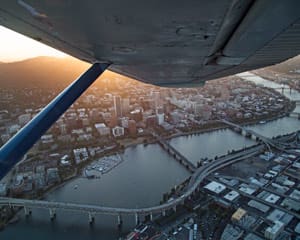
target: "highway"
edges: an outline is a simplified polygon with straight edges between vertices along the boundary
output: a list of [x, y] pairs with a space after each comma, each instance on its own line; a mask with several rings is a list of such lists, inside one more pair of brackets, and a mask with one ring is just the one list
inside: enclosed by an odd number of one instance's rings
[[187, 189], [181, 196], [163, 204], [151, 207], [141, 208], [127, 208], [109, 207], [86, 204], [59, 202], [40, 200], [33, 200], [12, 198], [8, 198], [4, 197], [0, 198], [0, 205], [16, 206], [25, 207], [29, 209], [39, 208], [50, 209], [61, 209], [69, 211], [82, 212], [86, 212], [96, 214], [118, 215], [117, 216], [123, 215], [163, 213], [169, 209], [176, 208], [176, 206], [180, 204], [193, 193], [207, 176], [213, 172], [219, 169], [229, 165], [236, 162], [244, 160], [248, 158], [256, 155], [265, 148], [262, 144], [243, 151], [220, 158], [197, 169], [195, 173], [193, 174]]

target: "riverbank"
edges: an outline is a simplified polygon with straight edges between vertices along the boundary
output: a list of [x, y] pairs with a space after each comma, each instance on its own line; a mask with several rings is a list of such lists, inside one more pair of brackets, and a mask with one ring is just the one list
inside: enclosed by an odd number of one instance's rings
[[[254, 119], [246, 119], [242, 121], [233, 121], [236, 123], [242, 126], [260, 124], [262, 121], [266, 123], [272, 121], [274, 121], [287, 116], [289, 113], [293, 112], [296, 106], [292, 101], [290, 106], [289, 106], [287, 111], [278, 115], [269, 116], [264, 118]], [[185, 132], [177, 133], [164, 137], [169, 140], [175, 137], [185, 136], [190, 135], [207, 133], [220, 130], [228, 129], [230, 127], [229, 126], [217, 120], [213, 124], [218, 126], [214, 127], [209, 127], [203, 126], [203, 128], [196, 130], [189, 131]]]
[[118, 143], [124, 147], [124, 149], [129, 147], [133, 147], [139, 144], [143, 144], [149, 137], [150, 136], [143, 136], [135, 138], [130, 138], [120, 139], [119, 138]]
[[[259, 76], [270, 81], [274, 82], [278, 84], [284, 84], [288, 85], [291, 89], [300, 92], [300, 86], [298, 85], [297, 85], [291, 81], [287, 81], [287, 79], [290, 80], [295, 79], [295, 75], [292, 75], [276, 72], [264, 69], [259, 69], [257, 70], [253, 70], [252, 72], [258, 76]], [[280, 80], [278, 76], [279, 75], [281, 75], [281, 77], [285, 78], [285, 81]], [[298, 79], [300, 75], [298, 73]]]
[[[52, 187], [43, 194], [44, 197], [49, 193], [54, 191], [59, 188], [63, 186], [68, 182], [73, 179], [80, 176], [80, 175], [85, 168], [93, 162], [98, 159], [105, 156], [109, 156], [121, 153], [123, 153], [126, 148], [133, 147], [140, 144], [153, 144], [157, 143], [157, 140], [153, 138], [151, 134], [145, 134], [144, 136], [140, 136], [136, 138], [132, 138], [118, 139], [118, 147], [117, 147], [90, 159], [79, 166], [78, 166], [77, 170], [73, 175], [66, 178], [61, 182]], [[205, 125], [201, 126], [201, 128], [195, 130], [183, 132], [175, 133], [169, 135], [163, 136], [169, 140], [177, 137], [190, 135], [207, 133], [220, 130], [227, 129], [230, 127], [219, 121], [215, 121]], [[251, 119], [244, 119], [240, 121], [234, 121], [238, 124], [243, 126], [247, 125], [258, 124], [262, 121], [268, 122], [277, 120], [284, 117], [294, 110], [296, 106], [292, 101], [287, 101], [288, 104], [284, 106], [285, 112], [281, 112], [280, 114], [276, 115], [271, 115], [263, 118]]]
[[[57, 183], [49, 188], [45, 189], [45, 191], [40, 198], [44, 198], [54, 191], [62, 187], [67, 183], [72, 180], [79, 177], [79, 175], [85, 167], [89, 164], [102, 156], [106, 156], [124, 152], [125, 148], [133, 147], [140, 144], [146, 143], [149, 144], [157, 142], [150, 134], [134, 139], [135, 138], [117, 139], [118, 144], [115, 148], [96, 157], [91, 158], [87, 161], [82, 163], [81, 165], [77, 166], [77, 171], [74, 171], [73, 174], [62, 179], [62, 181]], [[229, 128], [228, 126], [216, 121], [212, 124], [204, 125], [200, 128], [195, 130], [171, 134], [165, 138], [169, 139], [181, 136], [206, 133], [220, 130]], [[290, 101], [286, 106], [286, 110], [284, 113], [278, 114], [274, 116], [268, 116], [263, 118], [255, 119], [244, 119], [238, 123], [242, 125], [257, 124], [261, 121], [265, 121], [267, 122], [271, 121], [276, 120], [285, 116], [295, 108], [295, 106], [292, 106]]]
[[[135, 138], [117, 139], [118, 146], [110, 151], [103, 153], [96, 157], [90, 159], [77, 167], [77, 171], [73, 175], [66, 178], [60, 183], [57, 184], [45, 192], [44, 196], [54, 191], [59, 188], [64, 186], [66, 183], [75, 178], [80, 177], [80, 175], [85, 168], [93, 162], [98, 159], [105, 156], [109, 156], [125, 152], [126, 147], [127, 148], [136, 146], [140, 144], [153, 144], [157, 143], [157, 140], [153, 138], [151, 134], [146, 135]], [[190, 135], [207, 133], [230, 128], [229, 126], [222, 123], [218, 121], [214, 121], [213, 124], [208, 124], [207, 126], [203, 126], [199, 129], [185, 132], [181, 132], [168, 135], [164, 136], [165, 138], [169, 140], [177, 137]], [[279, 114], [274, 116], [275, 115], [268, 116], [264, 118], [254, 119], [245, 119], [237, 123], [244, 126], [246, 125], [259, 124], [260, 121], [270, 122], [284, 117], [295, 109], [295, 104], [289, 100], [289, 104], [285, 106], [285, 112]]]

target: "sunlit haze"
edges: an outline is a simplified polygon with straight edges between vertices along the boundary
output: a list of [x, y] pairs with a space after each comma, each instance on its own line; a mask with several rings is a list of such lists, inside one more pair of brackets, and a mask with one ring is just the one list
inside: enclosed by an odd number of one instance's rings
[[48, 56], [63, 57], [67, 55], [46, 45], [31, 39], [25, 36], [4, 27], [0, 25], [0, 61], [5, 62], [9, 62], [18, 61], [39, 56]]

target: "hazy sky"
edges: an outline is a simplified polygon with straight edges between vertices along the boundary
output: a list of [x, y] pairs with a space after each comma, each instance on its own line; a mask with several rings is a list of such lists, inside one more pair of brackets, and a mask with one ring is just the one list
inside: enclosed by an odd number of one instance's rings
[[8, 62], [17, 61], [38, 56], [53, 56], [62, 57], [66, 55], [61, 52], [56, 50], [41, 43], [31, 39], [25, 36], [15, 32], [0, 25], [0, 61], [4, 62]]

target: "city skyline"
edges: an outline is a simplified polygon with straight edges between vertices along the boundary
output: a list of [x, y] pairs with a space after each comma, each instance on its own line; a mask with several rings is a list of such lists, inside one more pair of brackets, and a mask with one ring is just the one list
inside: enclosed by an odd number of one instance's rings
[[0, 12], [0, 239], [16, 239], [71, 240], [188, 240], [300, 240], [300, 22], [299, 1], [191, 1], [187, 3], [180, 1], [67, 1], [1, 0]]
[[[126, 77], [110, 72], [102, 77], [101, 85], [93, 85], [64, 113], [29, 151], [20, 164], [0, 182], [0, 193], [2, 209], [0, 213], [0, 229], [13, 219], [20, 222], [3, 230], [1, 237], [13, 234], [23, 235], [22, 223], [30, 218], [30, 224], [34, 226], [41, 207], [49, 213], [48, 217], [65, 231], [70, 225], [61, 212], [72, 211], [79, 215], [80, 227], [72, 232], [87, 231], [90, 239], [124, 237], [128, 233], [126, 240], [137, 239], [182, 240], [187, 238], [196, 240], [209, 239], [233, 239], [237, 236], [247, 239], [282, 239], [300, 234], [299, 209], [300, 184], [299, 171], [300, 167], [299, 132], [300, 106], [300, 85], [297, 76], [300, 71], [295, 59], [285, 65], [238, 74], [206, 83], [202, 88], [161, 88], [132, 81], [120, 82]], [[38, 58], [29, 62], [31, 74], [19, 70], [26, 63], [2, 64], [3, 83], [17, 79], [16, 85], [2, 85], [0, 97], [0, 145], [5, 144], [42, 109], [58, 92], [53, 81], [60, 73], [63, 78], [73, 75], [62, 71], [69, 68], [73, 70], [89, 64], [79, 61]], [[75, 239], [70, 232], [65, 236], [59, 229], [48, 234], [52, 238]], [[40, 224], [40, 233], [29, 226], [32, 236], [44, 235], [47, 230], [47, 224]], [[11, 206], [23, 206], [24, 215], [19, 217]], [[94, 229], [92, 234], [81, 222], [85, 215], [88, 222]], [[36, 69], [47, 75], [37, 77], [32, 69]], [[31, 78], [45, 81], [39, 86]], [[27, 88], [21, 88], [19, 78]], [[59, 191], [50, 191], [60, 185]], [[38, 197], [46, 198], [37, 202]], [[13, 75], [20, 71], [23, 75]], [[109, 223], [109, 217], [115, 218]], [[103, 225], [104, 220], [108, 225]]]
[[[59, 221], [59, 226], [64, 226], [62, 211], [68, 213], [63, 202], [74, 202], [74, 197], [81, 202], [72, 206], [72, 211], [78, 212], [85, 203], [100, 217], [87, 212], [80, 213], [81, 230], [89, 231], [84, 222], [88, 221], [103, 236], [103, 229], [107, 230], [107, 239], [114, 239], [116, 225], [121, 228], [129, 224], [135, 227], [126, 239], [140, 235], [154, 236], [158, 229], [152, 222], [163, 221], [165, 217], [178, 216], [171, 224], [172, 229], [163, 226], [161, 236], [175, 236], [179, 240], [195, 235], [197, 239], [228, 239], [231, 233], [244, 234], [237, 226], [241, 223], [250, 222], [243, 227], [247, 230], [260, 217], [266, 217], [266, 221], [253, 231], [256, 236], [270, 236], [274, 228], [277, 234], [288, 234], [282, 224], [276, 229], [274, 214], [281, 213], [281, 221], [292, 226], [291, 231], [296, 233], [299, 225], [294, 219], [299, 215], [283, 206], [298, 207], [278, 191], [282, 188], [281, 184], [287, 181], [295, 186], [290, 188], [292, 198], [298, 194], [297, 186], [299, 181], [295, 182], [286, 174], [293, 174], [299, 162], [300, 153], [286, 155], [280, 152], [280, 148], [296, 146], [295, 134], [289, 135], [291, 139], [286, 143], [270, 137], [289, 132], [299, 126], [298, 113], [294, 111], [295, 103], [288, 98], [290, 89], [273, 89], [274, 83], [268, 80], [269, 88], [258, 87], [259, 83], [252, 83], [247, 81], [254, 77], [261, 81], [267, 81], [251, 73], [245, 73], [232, 77], [209, 82], [201, 89], [188, 89], [154, 88], [150, 85], [142, 85], [131, 82], [124, 84], [117, 84], [113, 92], [101, 94], [96, 86], [92, 87], [66, 112], [28, 153], [27, 160], [17, 166], [14, 174], [0, 185], [0, 195], [14, 198], [3, 198], [11, 204], [33, 203], [31, 209], [24, 207], [26, 218], [31, 218], [33, 225], [39, 213], [30, 197], [46, 193], [51, 186], [58, 186], [68, 180], [70, 176], [78, 176], [59, 189], [66, 194], [58, 196], [57, 192], [51, 203], [47, 197], [42, 202], [49, 214], [51, 221]], [[15, 93], [14, 88], [3, 89], [0, 96], [5, 107], [0, 115], [2, 119], [2, 128], [1, 141], [5, 142], [34, 116], [49, 98], [55, 94], [48, 83], [48, 88], [43, 90], [32, 85]], [[178, 215], [195, 208], [192, 227], [188, 220], [181, 221]], [[277, 184], [278, 189], [257, 187], [247, 184], [250, 179], [264, 185], [268, 182]], [[156, 196], [150, 202], [136, 194], [124, 194], [124, 190], [128, 192], [141, 192], [146, 191]], [[107, 211], [114, 216], [109, 228], [101, 225]], [[223, 122], [231, 126], [220, 131], [217, 124], [221, 124], [220, 119], [231, 119]], [[277, 166], [272, 167], [279, 162], [289, 168], [289, 172], [281, 171]], [[244, 127], [232, 123], [244, 123], [249, 121], [256, 124]], [[22, 234], [19, 223], [13, 226], [16, 234]], [[257, 213], [254, 209], [268, 210], [268, 215]], [[2, 234], [10, 234], [10, 228], [5, 228]], [[120, 108], [119, 117], [115, 116], [116, 107]], [[99, 239], [98, 232], [89, 239]], [[105, 202], [98, 199], [104, 196], [109, 196]], [[43, 234], [47, 224], [41, 224]], [[38, 236], [38, 232], [32, 230], [32, 236]], [[223, 176], [230, 176], [229, 180], [224, 181]], [[234, 181], [240, 181], [233, 186], [229, 184]], [[54, 204], [58, 212], [51, 211]], [[248, 240], [249, 235], [245, 231], [244, 237]], [[225, 206], [233, 206], [235, 211], [229, 209]], [[101, 89], [105, 89], [108, 83], [104, 83]], [[125, 197], [128, 204], [122, 205]], [[207, 218], [210, 226], [204, 225]], [[149, 215], [144, 217], [140, 210]], [[259, 162], [259, 169], [253, 163]], [[240, 204], [238, 209], [234, 207], [236, 203]], [[6, 219], [7, 215], [3, 212], [2, 217]], [[225, 170], [222, 164], [229, 165]], [[250, 156], [245, 160], [245, 154]], [[255, 175], [259, 170], [260, 176]], [[123, 91], [128, 94], [122, 96]], [[277, 201], [276, 205], [270, 201]], [[24, 99], [20, 102], [15, 100]]]

